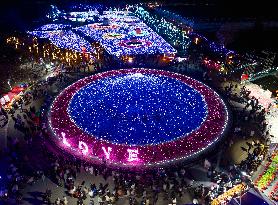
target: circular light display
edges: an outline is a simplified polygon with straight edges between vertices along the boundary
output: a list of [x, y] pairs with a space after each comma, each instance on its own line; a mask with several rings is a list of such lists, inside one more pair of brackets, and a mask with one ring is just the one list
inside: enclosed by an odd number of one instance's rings
[[157, 165], [191, 157], [201, 152], [219, 139], [225, 129], [228, 118], [227, 110], [221, 98], [211, 89], [200, 82], [188, 77], [178, 74], [164, 71], [144, 69], [131, 69], [110, 71], [91, 76], [80, 80], [65, 89], [55, 100], [52, 105], [49, 118], [50, 126], [59, 145], [73, 154], [88, 160], [99, 161], [106, 159], [108, 163], [129, 166], [144, 166]]
[[153, 44], [149, 41], [134, 39], [130, 39], [132, 40], [124, 40], [119, 43], [120, 46], [129, 48], [133, 48], [148, 47], [152, 45]]

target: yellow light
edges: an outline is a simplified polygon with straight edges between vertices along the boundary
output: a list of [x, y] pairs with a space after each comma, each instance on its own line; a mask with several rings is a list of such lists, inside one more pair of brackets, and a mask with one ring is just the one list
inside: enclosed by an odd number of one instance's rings
[[194, 42], [196, 43], [194, 44], [198, 44], [199, 40], [199, 39], [200, 38], [196, 37]]
[[128, 62], [131, 63], [133, 62], [133, 58], [132, 57], [128, 57]]

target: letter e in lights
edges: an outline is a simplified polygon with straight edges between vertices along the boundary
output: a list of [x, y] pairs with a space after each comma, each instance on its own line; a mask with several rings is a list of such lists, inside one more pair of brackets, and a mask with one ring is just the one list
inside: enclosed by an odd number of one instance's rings
[[60, 133], [62, 134], [63, 140], [62, 142], [64, 142], [62, 143], [68, 147], [70, 147], [71, 146], [65, 137], [65, 133], [64, 132]]
[[129, 162], [134, 161], [138, 161], [139, 160], [138, 155], [139, 151], [138, 153], [138, 149], [127, 149], [128, 153], [129, 153], [128, 160]]

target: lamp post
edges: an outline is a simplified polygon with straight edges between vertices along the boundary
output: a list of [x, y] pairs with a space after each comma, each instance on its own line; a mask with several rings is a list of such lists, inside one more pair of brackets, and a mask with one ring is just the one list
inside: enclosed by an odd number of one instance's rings
[[10, 82], [10, 79], [8, 79], [8, 82], [7, 82], [10, 88], [11, 91], [12, 89]]

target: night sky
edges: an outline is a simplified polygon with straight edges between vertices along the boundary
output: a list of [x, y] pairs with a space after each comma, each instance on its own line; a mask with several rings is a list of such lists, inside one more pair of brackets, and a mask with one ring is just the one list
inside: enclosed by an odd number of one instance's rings
[[[208, 22], [215, 21], [220, 21], [223, 19], [234, 20], [239, 22], [249, 18], [256, 22], [254, 29], [247, 31], [240, 32], [236, 37], [240, 38], [230, 47], [231, 49], [248, 48], [262, 49], [269, 48], [276, 50], [278, 49], [278, 42], [277, 38], [278, 32], [278, 27], [268, 28], [267, 29], [261, 27], [262, 22], [275, 20], [278, 23], [278, 16], [274, 2], [270, 0], [257, 1], [253, 0], [233, 0], [229, 1], [225, 0], [164, 0], [162, 1], [166, 8], [186, 17], [192, 17], [197, 23], [199, 18], [203, 19], [207, 19]], [[34, 0], [5, 0], [5, 4], [1, 2], [0, 9], [0, 33], [7, 32], [9, 33], [17, 30], [24, 31], [32, 29], [41, 23], [47, 12], [50, 4], [54, 4], [61, 8], [66, 8], [75, 3], [103, 3], [107, 5], [114, 5], [118, 6], [127, 3], [138, 3], [138, 1], [133, 0], [117, 0], [112, 1], [105, 0], [99, 1], [48, 0], [44, 1]], [[215, 33], [210, 34], [205, 33], [203, 34], [215, 41]], [[139, 1], [143, 3], [147, 1]]]
[[[241, 0], [234, 0], [230, 1], [222, 0], [188, 0], [184, 1], [180, 0], [165, 0], [161, 2], [168, 5], [177, 4], [179, 9], [183, 12], [185, 16], [189, 16], [228, 17], [252, 17], [272, 19], [278, 19], [278, 15], [275, 11], [276, 6], [274, 5], [274, 1], [268, 0], [261, 1]], [[93, 1], [84, 1], [61, 0], [57, 1], [53, 0], [40, 1], [36, 0], [5, 0], [5, 3], [1, 2], [0, 22], [2, 31], [7, 30], [11, 28], [24, 29], [29, 23], [29, 22], [39, 18], [39, 17], [44, 16], [47, 10], [49, 4], [54, 4], [65, 7], [75, 2], [80, 2], [89, 3]], [[101, 3], [116, 4], [116, 5], [133, 2], [137, 3], [138, 1], [127, 0], [123, 1], [121, 0], [111, 1], [106, 0], [97, 2]]]

